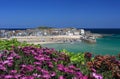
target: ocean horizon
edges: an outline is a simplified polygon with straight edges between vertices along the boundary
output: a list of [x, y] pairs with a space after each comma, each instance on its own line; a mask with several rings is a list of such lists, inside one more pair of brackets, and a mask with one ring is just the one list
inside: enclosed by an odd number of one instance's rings
[[[93, 33], [106, 34], [120, 34], [120, 28], [75, 28], [78, 29], [85, 29], [83, 30], [89, 31]], [[21, 30], [32, 29], [34, 28], [0, 28], [0, 30]], [[54, 28], [54, 27], [53, 26], [53, 28]]]

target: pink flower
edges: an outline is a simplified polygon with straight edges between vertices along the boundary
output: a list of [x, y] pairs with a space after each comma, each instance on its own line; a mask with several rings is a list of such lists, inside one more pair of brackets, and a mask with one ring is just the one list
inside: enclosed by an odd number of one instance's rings
[[0, 65], [0, 70], [6, 71], [7, 70], [6, 67], [5, 67], [2, 65]]
[[0, 52], [0, 57], [1, 59], [2, 55]]
[[20, 74], [16, 74], [15, 73], [14, 78], [17, 79], [22, 76]]
[[57, 73], [53, 72], [50, 74], [52, 77], [56, 75], [56, 74]]
[[68, 73], [74, 74], [72, 73], [76, 72], [74, 70], [70, 70], [69, 68]]
[[58, 70], [63, 71], [64, 71], [64, 66], [62, 64], [58, 64]]
[[67, 66], [71, 69], [73, 69], [77, 68], [73, 65]]
[[42, 63], [40, 62], [34, 62], [35, 65], [42, 65]]
[[4, 65], [10, 63], [10, 61], [9, 60], [5, 60], [3, 63]]
[[48, 74], [49, 72], [47, 70], [43, 69], [40, 71], [44, 74]]
[[19, 79], [36, 79], [32, 76], [26, 76], [21, 78]]
[[45, 59], [44, 57], [39, 57], [35, 56], [34, 58], [37, 60], [42, 61], [46, 60]]
[[9, 72], [13, 74], [17, 73], [17, 70], [12, 70]]
[[48, 74], [43, 74], [42, 77], [46, 79], [50, 79], [50, 75]]
[[8, 63], [8, 66], [11, 67], [13, 66], [13, 63]]
[[82, 76], [84, 77], [80, 79], [88, 79], [88, 76]]
[[91, 68], [92, 73], [93, 72], [95, 72], [97, 71], [93, 68]]
[[20, 59], [22, 57], [18, 55], [17, 54], [15, 58], [18, 59]]
[[66, 79], [62, 76], [59, 76], [59, 79]]
[[28, 71], [33, 71], [34, 70], [34, 66], [32, 65], [27, 65], [26, 68]]
[[73, 77], [72, 79], [79, 79], [77, 77]]
[[103, 79], [103, 77], [99, 74], [97, 74], [93, 72], [92, 74], [94, 78], [99, 79]]
[[68, 67], [64, 67], [64, 72], [69, 72], [69, 68]]
[[6, 79], [10, 79], [14, 77], [11, 75], [5, 75], [4, 78]]
[[21, 67], [23, 67], [23, 68], [27, 66], [24, 64], [22, 64]]
[[54, 58], [53, 57], [53, 61], [57, 62], [58, 60]]
[[36, 73], [33, 73], [33, 76], [36, 78], [40, 78], [42, 76]]
[[7, 57], [8, 60], [12, 60], [14, 58], [12, 57]]
[[63, 71], [64, 71], [64, 68], [62, 67], [58, 67], [58, 70]]
[[76, 76], [80, 78], [84, 76], [83, 75], [81, 72], [76, 72]]
[[48, 66], [52, 68], [53, 68], [53, 66], [52, 62], [48, 62]]
[[41, 67], [37, 66], [36, 69], [39, 71], [41, 71]]

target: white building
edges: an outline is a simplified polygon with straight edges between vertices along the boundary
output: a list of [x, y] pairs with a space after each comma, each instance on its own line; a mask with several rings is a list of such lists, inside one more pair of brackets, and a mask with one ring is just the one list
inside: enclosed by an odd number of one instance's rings
[[66, 35], [70, 36], [75, 35], [71, 32], [70, 31], [66, 32]]
[[74, 32], [74, 35], [80, 35], [80, 32], [76, 32], [78, 31]]
[[83, 29], [81, 29], [80, 32], [81, 35], [84, 35], [85, 34], [85, 30]]

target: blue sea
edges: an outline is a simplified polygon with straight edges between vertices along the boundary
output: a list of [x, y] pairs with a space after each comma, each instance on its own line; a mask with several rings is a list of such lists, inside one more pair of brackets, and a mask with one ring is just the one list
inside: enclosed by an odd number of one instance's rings
[[43, 47], [54, 48], [58, 50], [66, 49], [71, 52], [77, 53], [82, 52], [90, 52], [94, 54], [95, 55], [99, 54], [103, 55], [107, 55], [107, 54], [111, 55], [115, 55], [120, 54], [120, 29], [86, 29], [84, 30], [91, 31], [93, 33], [108, 34], [113, 34], [110, 36], [106, 36], [102, 38], [98, 38], [97, 41], [97, 43], [95, 44], [91, 44], [84, 42], [79, 42], [78, 44], [78, 42], [71, 44], [67, 43], [61, 44], [47, 44], [43, 45]]

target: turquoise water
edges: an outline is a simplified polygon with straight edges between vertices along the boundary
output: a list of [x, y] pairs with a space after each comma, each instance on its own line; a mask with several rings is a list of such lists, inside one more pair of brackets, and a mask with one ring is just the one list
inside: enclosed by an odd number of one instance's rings
[[95, 44], [91, 44], [83, 42], [78, 42], [80, 43], [77, 42], [73, 44], [66, 43], [62, 44], [47, 44], [43, 45], [43, 47], [54, 48], [57, 50], [67, 49], [68, 51], [77, 53], [82, 52], [90, 52], [96, 55], [96, 54], [100, 54], [104, 55], [108, 54], [113, 55], [118, 55], [116, 54], [120, 53], [120, 35], [114, 35], [110, 36], [105, 36], [107, 37], [97, 39], [97, 43]]

